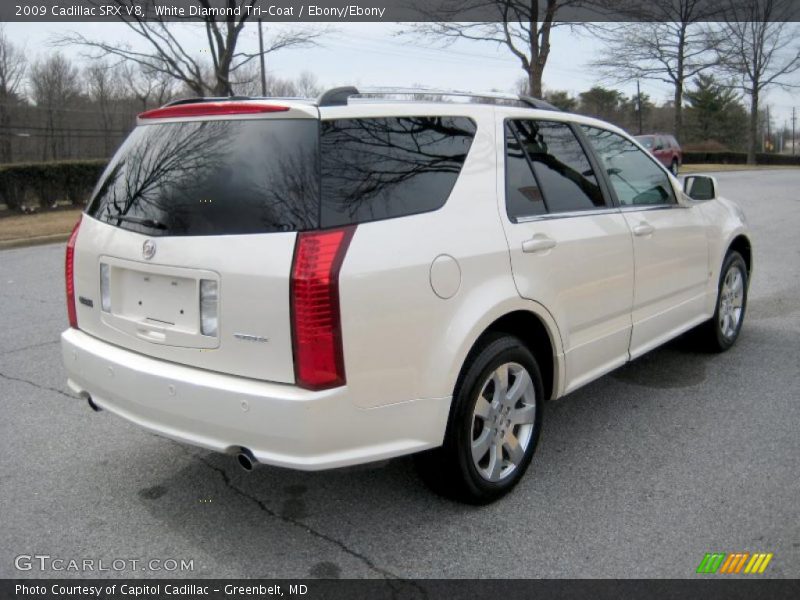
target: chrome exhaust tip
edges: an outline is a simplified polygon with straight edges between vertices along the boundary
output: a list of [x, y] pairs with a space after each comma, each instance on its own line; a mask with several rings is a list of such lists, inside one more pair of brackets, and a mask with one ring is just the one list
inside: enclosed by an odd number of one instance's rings
[[246, 448], [242, 448], [238, 454], [237, 452], [236, 458], [239, 465], [246, 471], [252, 471], [258, 464], [258, 462], [253, 455], [251, 451]]
[[90, 408], [95, 412], [99, 412], [103, 409], [97, 405], [93, 400], [91, 396], [87, 396], [87, 403]]

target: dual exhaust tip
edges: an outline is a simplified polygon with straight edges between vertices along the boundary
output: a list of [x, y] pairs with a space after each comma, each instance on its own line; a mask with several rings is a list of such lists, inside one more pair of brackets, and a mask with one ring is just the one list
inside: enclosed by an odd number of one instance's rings
[[[250, 450], [246, 448], [242, 447], [236, 455], [237, 462], [244, 470], [249, 472], [253, 470], [259, 463]], [[99, 412], [103, 409], [95, 403], [90, 395], [86, 396], [88, 406], [95, 412]]]

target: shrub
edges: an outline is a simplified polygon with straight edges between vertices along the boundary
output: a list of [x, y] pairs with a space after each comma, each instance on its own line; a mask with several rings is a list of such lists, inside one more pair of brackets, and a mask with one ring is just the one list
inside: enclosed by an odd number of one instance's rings
[[719, 141], [712, 139], [683, 144], [682, 147], [684, 152], [698, 153], [699, 152], [710, 152], [714, 153], [719, 152], [728, 152], [731, 150]]
[[[739, 152], [683, 152], [683, 164], [746, 164], [747, 160], [747, 153]], [[756, 156], [756, 163], [760, 165], [793, 165], [800, 166], [800, 156], [796, 156], [777, 154], [758, 153]]]
[[24, 163], [0, 165], [0, 202], [5, 204], [12, 210], [20, 211], [25, 207], [37, 206], [44, 209], [49, 208], [56, 203], [65, 201], [73, 205], [83, 205], [108, 162], [104, 158], [95, 160], [76, 160], [36, 163]]

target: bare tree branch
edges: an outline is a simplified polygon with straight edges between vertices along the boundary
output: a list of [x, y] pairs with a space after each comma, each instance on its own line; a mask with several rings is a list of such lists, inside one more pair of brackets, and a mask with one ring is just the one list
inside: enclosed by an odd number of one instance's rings
[[790, 0], [727, 0], [725, 4], [724, 22], [717, 28], [710, 31], [720, 63], [724, 71], [736, 79], [739, 86], [750, 98], [750, 119], [748, 131], [748, 163], [754, 164], [757, 144], [759, 105], [762, 94], [771, 87], [789, 88], [798, 86], [798, 81], [788, 77], [800, 71], [800, 27], [792, 21], [793, 8]]
[[[180, 82], [194, 94], [199, 96], [208, 95], [227, 96], [233, 93], [231, 75], [250, 61], [260, 53], [237, 50], [248, 18], [247, 6], [252, 6], [256, 0], [227, 0], [228, 8], [242, 7], [241, 16], [205, 17], [202, 24], [208, 44], [208, 56], [191, 52], [184, 48], [174, 33], [177, 24], [161, 20], [146, 21], [134, 14], [121, 20], [144, 42], [143, 49], [135, 49], [131, 46], [96, 40], [74, 32], [54, 38], [53, 44], [57, 46], [80, 45], [88, 51], [84, 55], [94, 60], [111, 56], [140, 65], [147, 72], [167, 75]], [[307, 30], [299, 29], [277, 33], [265, 46], [264, 54], [290, 48], [308, 47], [317, 44], [317, 39], [327, 33], [326, 29]], [[109, 0], [122, 7], [130, 6], [133, 0]], [[211, 8], [209, 0], [194, 0], [201, 8]]]
[[[447, 47], [461, 40], [491, 43], [506, 49], [518, 60], [528, 79], [528, 93], [538, 97], [542, 97], [542, 78], [550, 51], [550, 36], [553, 29], [560, 26], [576, 27], [574, 23], [558, 22], [557, 17], [561, 9], [587, 4], [588, 0], [448, 0], [437, 4], [436, 10], [419, 5], [416, 10], [432, 21], [413, 25], [399, 34]], [[497, 20], [489, 22], [458, 22], [459, 16], [463, 17], [473, 11], [486, 14], [497, 13]]]
[[627, 82], [639, 79], [664, 82], [673, 86], [674, 115], [673, 132], [679, 140], [682, 136], [683, 119], [682, 102], [684, 85], [688, 80], [718, 63], [702, 22], [719, 16], [719, 6], [705, 0], [676, 0], [646, 4], [624, 3], [617, 7], [622, 13], [621, 18], [627, 17], [638, 22], [624, 23], [610, 23], [593, 26], [590, 31], [605, 44], [601, 55], [589, 63], [603, 75], [606, 80], [617, 82]]

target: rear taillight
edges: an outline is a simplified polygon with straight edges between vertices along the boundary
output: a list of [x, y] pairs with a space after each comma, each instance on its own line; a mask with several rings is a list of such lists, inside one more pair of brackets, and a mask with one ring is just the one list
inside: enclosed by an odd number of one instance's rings
[[74, 257], [75, 245], [79, 230], [81, 219], [80, 217], [75, 225], [68, 240], [66, 249], [65, 264], [65, 280], [68, 318], [70, 327], [78, 329], [76, 309], [74, 282]]
[[344, 365], [338, 284], [340, 268], [356, 227], [352, 226], [334, 230], [298, 233], [293, 262], [290, 294], [291, 298], [293, 345], [296, 382], [301, 387], [317, 390], [344, 385], [346, 381]]

